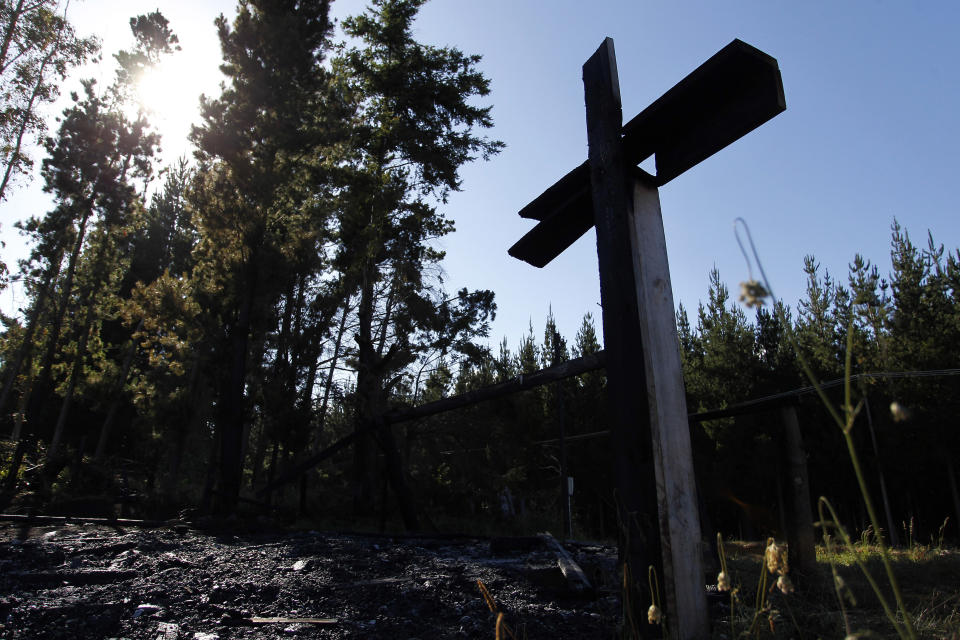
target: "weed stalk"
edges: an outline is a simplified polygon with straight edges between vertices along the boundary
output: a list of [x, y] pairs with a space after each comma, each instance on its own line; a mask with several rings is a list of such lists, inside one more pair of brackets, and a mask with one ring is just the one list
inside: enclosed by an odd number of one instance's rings
[[[852, 403], [851, 377], [853, 340], [852, 323], [848, 326], [844, 373], [844, 401], [841, 414], [830, 400], [803, 355], [792, 329], [783, 312], [782, 307], [778, 308], [774, 294], [764, 271], [746, 221], [739, 217], [734, 222], [736, 238], [747, 261], [749, 270], [750, 260], [736, 231], [737, 222], [741, 223], [744, 228], [764, 285], [760, 286], [753, 279], [743, 287], [748, 305], [762, 305], [762, 299], [768, 295], [774, 302], [774, 310], [795, 353], [804, 373], [810, 381], [823, 404], [842, 432], [863, 500], [873, 528], [876, 532], [883, 565], [903, 622], [902, 627], [887, 606], [878, 587], [857, 553], [858, 563], [884, 607], [885, 611], [901, 637], [916, 640], [917, 636], [909, 613], [906, 607], [899, 584], [894, 573], [888, 548], [880, 532], [880, 523], [869, 492], [851, 433], [857, 414], [862, 406], [862, 400], [855, 408]], [[834, 522], [848, 544], [852, 543], [830, 507]]]

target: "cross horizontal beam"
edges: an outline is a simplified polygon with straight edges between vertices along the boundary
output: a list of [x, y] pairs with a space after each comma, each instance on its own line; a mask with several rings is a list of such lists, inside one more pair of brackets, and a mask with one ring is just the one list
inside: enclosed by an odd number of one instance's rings
[[[636, 165], [654, 155], [658, 174], [649, 178], [655, 186], [663, 185], [786, 109], [782, 80], [776, 59], [740, 40], [734, 40], [622, 127], [622, 147], [627, 164]], [[509, 250], [508, 254], [542, 268], [593, 226], [593, 205], [591, 196], [589, 164], [585, 162], [567, 174], [518, 212], [521, 217], [541, 221]]]

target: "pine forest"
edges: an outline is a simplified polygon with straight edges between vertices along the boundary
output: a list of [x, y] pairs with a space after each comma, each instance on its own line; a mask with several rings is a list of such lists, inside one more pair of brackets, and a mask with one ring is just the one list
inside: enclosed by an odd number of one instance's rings
[[[37, 169], [51, 208], [25, 214], [14, 231], [29, 241], [29, 257], [2, 269], [2, 286], [23, 286], [25, 305], [3, 317], [0, 349], [0, 511], [167, 518], [183, 514], [309, 522], [332, 529], [527, 532], [563, 529], [566, 477], [574, 481], [567, 527], [581, 540], [617, 537], [603, 369], [436, 415], [390, 423], [390, 413], [470, 392], [602, 351], [601, 311], [585, 314], [577, 335], [561, 336], [549, 309], [528, 310], [547, 321], [514, 346], [489, 335], [496, 308], [493, 290], [445, 290], [439, 240], [455, 229], [444, 203], [460, 187], [463, 166], [495, 157], [505, 145], [491, 136], [490, 79], [478, 70], [480, 55], [418, 43], [412, 25], [424, 0], [372, 0], [367, 11], [341, 22], [339, 41], [326, 0], [241, 0], [235, 15], [217, 20], [224, 78], [220, 95], [205, 97], [190, 136], [195, 155], [164, 167], [156, 160], [161, 140], [147, 112], [130, 108], [134, 79], [178, 48], [176, 29], [159, 11], [131, 18], [130, 48], [113, 53], [78, 35], [53, 0], [2, 2], [1, 203]], [[826, 495], [857, 532], [868, 522], [843, 439], [798, 363], [798, 351], [838, 403], [849, 352], [854, 391], [862, 403], [853, 433], [868, 481], [892, 533], [933, 536], [949, 518], [946, 535], [959, 537], [960, 412], [960, 251], [891, 220], [889, 274], [852, 246], [848, 273], [828, 273], [811, 254], [802, 266], [807, 284], [804, 299], [743, 306], [715, 271], [704, 275], [705, 297], [695, 310], [679, 306], [677, 324], [690, 415], [780, 395], [782, 403], [690, 422], [704, 529], [754, 539], [782, 531], [782, 503], [788, 487], [778, 406], [798, 408], [813, 496]], [[55, 122], [38, 116], [71, 71], [94, 60], [109, 71], [110, 83], [85, 80]]]

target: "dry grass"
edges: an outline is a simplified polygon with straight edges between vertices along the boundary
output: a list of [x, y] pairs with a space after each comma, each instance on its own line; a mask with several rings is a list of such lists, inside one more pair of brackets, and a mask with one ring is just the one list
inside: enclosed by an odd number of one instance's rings
[[[786, 597], [774, 588], [767, 596], [768, 610], [761, 612], [762, 623], [749, 632], [756, 613], [752, 603], [761, 573], [764, 547], [762, 543], [726, 542], [727, 565], [737, 597], [731, 629], [729, 608], [724, 606], [719, 620], [715, 617], [713, 638], [730, 640], [731, 636], [757, 638], [845, 638], [844, 613], [838, 602], [831, 575], [828, 555], [822, 546], [818, 548], [818, 575], [793, 577], [798, 591]], [[909, 549], [892, 551], [894, 566], [917, 631], [921, 638], [960, 640], [960, 550], [931, 548], [915, 545]], [[851, 630], [859, 637], [891, 638], [897, 636], [866, 580], [854, 563], [852, 549], [832, 554], [844, 583], [846, 616]], [[857, 551], [862, 554], [869, 569], [877, 576], [883, 576], [882, 560], [878, 548], [857, 544]]]

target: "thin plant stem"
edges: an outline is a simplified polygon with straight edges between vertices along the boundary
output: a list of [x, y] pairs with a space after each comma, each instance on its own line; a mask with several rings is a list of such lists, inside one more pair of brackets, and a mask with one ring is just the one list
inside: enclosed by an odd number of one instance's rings
[[789, 597], [783, 598], [783, 602], [787, 609], [788, 613], [795, 628], [799, 636], [800, 640], [804, 640], [804, 636], [801, 628], [790, 605], [790, 601]]
[[718, 551], [721, 563], [721, 571], [726, 577], [730, 592], [730, 624], [731, 638], [736, 638], [735, 627], [734, 623], [735, 619], [735, 604], [736, 590], [732, 587], [730, 574], [728, 572], [722, 535], [719, 531], [717, 537]]
[[[827, 396], [802, 353], [791, 326], [786, 320], [782, 307], [777, 308], [777, 299], [773, 292], [765, 273], [746, 221], [739, 217], [734, 222], [736, 235], [737, 223], [741, 224], [745, 230], [755, 260], [767, 291], [772, 299], [777, 316], [805, 374], [811, 382], [822, 402], [842, 432], [863, 500], [873, 527], [876, 532], [884, 567], [899, 610], [904, 620], [905, 633], [901, 633], [899, 624], [888, 614], [901, 636], [915, 640], [917, 636], [895, 575], [887, 546], [880, 534], [881, 528], [860, 463], [851, 433], [855, 419], [862, 402], [855, 409], [852, 405], [851, 379], [853, 342], [852, 333], [852, 317], [847, 330], [847, 339], [845, 359], [844, 412], [842, 417]], [[862, 562], [857, 562], [872, 584], [876, 584]], [[746, 252], [737, 234], [737, 240], [746, 257]], [[841, 528], [844, 538], [849, 539], [845, 531]], [[876, 594], [880, 597], [880, 591], [875, 587]]]
[[819, 523], [823, 530], [823, 539], [828, 561], [830, 565], [833, 582], [834, 590], [838, 600], [845, 629], [845, 637], [852, 637], [852, 631], [850, 627], [849, 618], [844, 600], [844, 595], [841, 590], [841, 578], [837, 570], [834, 558], [835, 554], [833, 546], [833, 541], [828, 529], [828, 524], [823, 512], [823, 504], [818, 500], [818, 513], [820, 517]]
[[818, 502], [818, 508], [821, 518], [821, 523], [825, 522], [821, 505], [829, 510], [831, 519], [834, 526], [840, 534], [844, 542], [851, 552], [857, 565], [865, 576], [872, 589], [877, 596], [884, 611], [888, 618], [894, 626], [898, 634], [902, 637], [917, 638], [912, 629], [906, 629], [901, 626], [883, 594], [878, 584], [867, 568], [860, 551], [856, 548], [850, 536], [840, 523], [837, 515], [831, 504], [825, 497], [821, 497]]
[[755, 603], [755, 613], [748, 632], [752, 634], [758, 623], [760, 615], [766, 604], [766, 595], [767, 579], [768, 573], [765, 561], [761, 560], [761, 574], [759, 578]]

